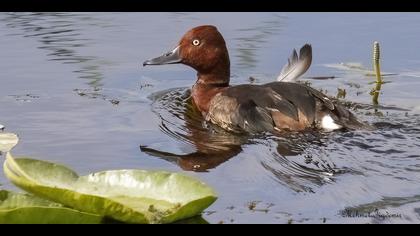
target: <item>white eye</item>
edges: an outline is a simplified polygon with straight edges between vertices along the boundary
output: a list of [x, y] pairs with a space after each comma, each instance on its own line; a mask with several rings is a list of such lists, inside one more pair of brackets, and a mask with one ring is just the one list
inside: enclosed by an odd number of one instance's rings
[[193, 40], [192, 44], [195, 46], [197, 46], [201, 43], [200, 42], [198, 39], [194, 39], [196, 40]]

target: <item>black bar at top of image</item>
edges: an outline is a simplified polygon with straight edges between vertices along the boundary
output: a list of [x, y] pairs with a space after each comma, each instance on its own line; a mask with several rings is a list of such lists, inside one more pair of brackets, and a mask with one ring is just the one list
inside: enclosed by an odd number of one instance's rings
[[377, 0], [353, 0], [349, 1], [329, 0], [185, 0], [183, 1], [167, 0], [71, 0], [1, 0], [0, 5], [0, 11], [118, 11], [200, 11], [204, 12], [217, 11], [239, 12], [256, 11], [278, 11], [283, 12], [287, 11], [298, 12], [310, 12], [314, 11], [327, 12], [332, 11], [337, 12], [396, 11], [420, 11], [420, 3], [414, 0], [385, 1]]

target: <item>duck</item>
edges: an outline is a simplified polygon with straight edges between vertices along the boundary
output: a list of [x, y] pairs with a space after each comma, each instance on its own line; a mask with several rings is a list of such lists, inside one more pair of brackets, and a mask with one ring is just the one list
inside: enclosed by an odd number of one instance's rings
[[300, 50], [299, 55], [294, 51], [278, 77], [275, 81], [264, 84], [250, 84], [230, 85], [230, 61], [226, 43], [222, 35], [215, 25], [202, 25], [193, 28], [185, 33], [175, 48], [160, 56], [144, 61], [143, 66], [174, 64], [184, 64], [197, 71], [197, 79], [191, 90], [192, 102], [206, 121], [216, 125], [228, 131], [239, 133], [281, 132], [288, 131], [302, 131], [310, 129], [321, 129], [325, 131], [365, 129], [369, 126], [363, 122], [359, 121], [356, 116], [340, 103], [331, 99], [322, 92], [302, 83], [294, 81], [307, 71], [312, 61], [312, 48], [310, 44], [304, 45]]

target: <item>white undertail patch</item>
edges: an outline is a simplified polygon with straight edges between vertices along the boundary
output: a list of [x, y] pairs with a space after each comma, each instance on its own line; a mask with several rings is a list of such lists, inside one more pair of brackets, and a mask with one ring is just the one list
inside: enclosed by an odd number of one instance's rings
[[343, 127], [339, 125], [335, 123], [335, 122], [330, 115], [327, 115], [323, 117], [321, 123], [322, 128], [328, 131], [330, 131], [340, 129]]

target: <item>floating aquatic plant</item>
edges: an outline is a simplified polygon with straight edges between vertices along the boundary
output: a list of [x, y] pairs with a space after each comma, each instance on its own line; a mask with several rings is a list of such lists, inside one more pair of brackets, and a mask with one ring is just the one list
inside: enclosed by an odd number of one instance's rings
[[[162, 171], [130, 170], [115, 170], [105, 171], [84, 176], [80, 176], [72, 170], [64, 166], [48, 162], [26, 158], [14, 158], [10, 151], [17, 143], [19, 139], [13, 134], [0, 133], [0, 149], [6, 153], [6, 160], [4, 164], [5, 175], [17, 186], [37, 196], [32, 205], [21, 202], [15, 202], [12, 209], [19, 209], [24, 208], [25, 214], [36, 211], [45, 212], [50, 211], [63, 216], [67, 213], [71, 216], [78, 215], [85, 216], [89, 222], [96, 222], [96, 216], [105, 217], [128, 223], [170, 223], [198, 215], [215, 201], [217, 197], [214, 191], [204, 183], [194, 178], [181, 174]], [[28, 201], [33, 198], [28, 195], [19, 196], [7, 193], [8, 194], [4, 199], [5, 205], [9, 205], [8, 196], [19, 197]], [[18, 219], [20, 223], [26, 219], [31, 223], [31, 218]], [[63, 205], [70, 208], [63, 209]]]
[[4, 190], [0, 190], [0, 224], [22, 224], [26, 223], [41, 224], [93, 224], [102, 223], [103, 217], [98, 215], [82, 212], [66, 207], [61, 204], [46, 200], [29, 194], [17, 193]]

